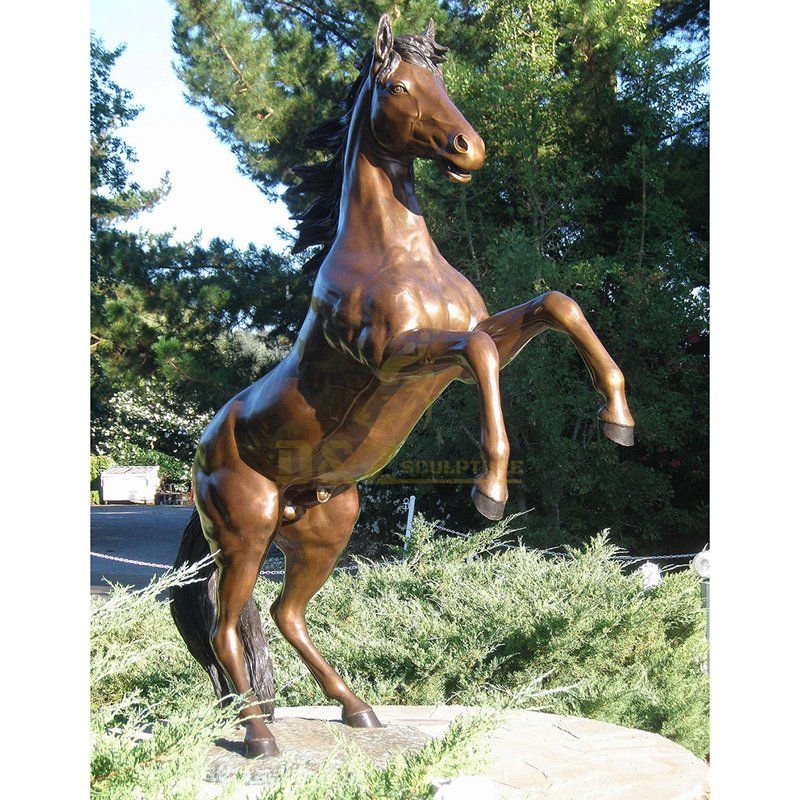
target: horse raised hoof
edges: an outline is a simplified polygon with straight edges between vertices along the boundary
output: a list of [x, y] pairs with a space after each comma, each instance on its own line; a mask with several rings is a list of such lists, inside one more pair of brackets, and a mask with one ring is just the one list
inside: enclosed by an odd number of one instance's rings
[[634, 443], [634, 426], [621, 425], [614, 423], [601, 420], [599, 422], [600, 428], [606, 437], [618, 444], [624, 446], [632, 446]]
[[271, 757], [279, 755], [280, 751], [276, 741], [272, 736], [268, 738], [259, 738], [249, 739], [245, 738], [245, 758]]
[[377, 717], [372, 708], [357, 712], [347, 716], [343, 714], [342, 719], [344, 724], [354, 728], [380, 728], [384, 727]]
[[505, 506], [505, 502], [497, 501], [487, 496], [476, 487], [473, 487], [471, 494], [473, 503], [477, 510], [485, 517], [494, 521], [499, 521], [503, 516]]

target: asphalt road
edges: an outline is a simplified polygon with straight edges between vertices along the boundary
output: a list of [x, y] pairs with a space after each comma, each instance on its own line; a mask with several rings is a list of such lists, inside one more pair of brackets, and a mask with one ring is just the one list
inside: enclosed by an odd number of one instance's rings
[[[110, 505], [91, 507], [91, 551], [140, 561], [172, 565], [176, 557], [181, 537], [192, 511], [192, 506], [161, 506]], [[104, 580], [140, 588], [149, 582], [153, 575], [163, 573], [161, 569], [143, 567], [91, 557], [91, 584], [93, 593], [108, 587]]]
[[[176, 559], [182, 534], [192, 512], [192, 506], [107, 505], [91, 507], [91, 552], [145, 562], [172, 565]], [[162, 573], [163, 569], [133, 565], [91, 556], [91, 592], [108, 592], [108, 581], [140, 589], [148, 584], [153, 576]], [[280, 551], [273, 546], [268, 554], [269, 559], [283, 559]]]

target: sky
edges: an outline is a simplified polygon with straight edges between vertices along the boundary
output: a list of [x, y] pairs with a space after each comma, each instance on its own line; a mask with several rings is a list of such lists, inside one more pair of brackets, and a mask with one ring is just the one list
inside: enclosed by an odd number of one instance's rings
[[123, 227], [135, 231], [142, 228], [155, 232], [174, 231], [177, 240], [188, 240], [200, 231], [203, 244], [215, 237], [232, 240], [241, 248], [250, 243], [283, 251], [287, 243], [277, 235], [278, 227], [293, 232], [293, 223], [283, 202], [270, 202], [251, 180], [238, 172], [235, 156], [212, 132], [202, 111], [189, 105], [183, 97], [183, 87], [171, 65], [176, 56], [171, 49], [171, 25], [173, 10], [168, 0], [91, 0], [91, 25], [109, 50], [124, 42], [128, 48], [117, 61], [111, 76], [119, 85], [132, 91], [135, 104], [144, 108], [138, 117], [122, 131], [123, 138], [136, 149], [139, 161], [132, 167], [133, 178], [146, 188], [157, 185], [165, 172], [169, 170], [172, 188], [168, 196], [151, 211], [141, 215]]

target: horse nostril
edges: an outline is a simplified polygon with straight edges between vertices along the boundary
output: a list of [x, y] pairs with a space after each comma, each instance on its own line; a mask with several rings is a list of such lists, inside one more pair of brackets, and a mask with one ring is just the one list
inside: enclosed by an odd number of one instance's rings
[[453, 140], [453, 145], [456, 151], [460, 153], [466, 153], [469, 149], [469, 145], [468, 141], [465, 136], [461, 134], [457, 134]]

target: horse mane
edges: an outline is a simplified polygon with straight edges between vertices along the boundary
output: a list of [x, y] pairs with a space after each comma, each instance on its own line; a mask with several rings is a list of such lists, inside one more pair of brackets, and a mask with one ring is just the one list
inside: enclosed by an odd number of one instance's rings
[[[299, 253], [314, 245], [322, 245], [303, 266], [302, 271], [307, 274], [316, 271], [330, 250], [337, 232], [343, 180], [345, 149], [355, 103], [364, 82], [368, 79], [373, 59], [373, 49], [369, 48], [358, 64], [359, 74], [351, 85], [340, 108], [339, 116], [330, 119], [313, 129], [304, 139], [304, 147], [332, 154], [329, 159], [321, 162], [294, 167], [292, 171], [300, 177], [301, 183], [287, 190], [293, 194], [313, 198], [306, 208], [292, 217], [297, 223], [298, 238], [291, 252]], [[433, 74], [441, 74], [439, 65], [445, 61], [448, 48], [436, 43], [433, 36], [422, 34], [399, 36], [394, 39], [392, 51], [377, 76], [378, 83], [383, 84], [399, 64], [401, 59], [424, 68]]]

